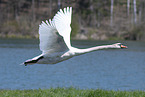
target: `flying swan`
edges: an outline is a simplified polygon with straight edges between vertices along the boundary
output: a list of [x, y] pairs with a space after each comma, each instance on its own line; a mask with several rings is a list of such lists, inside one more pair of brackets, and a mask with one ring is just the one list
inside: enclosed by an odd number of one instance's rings
[[58, 11], [52, 20], [50, 18], [48, 22], [46, 19], [45, 23], [43, 20], [42, 22], [39, 26], [39, 36], [40, 42], [39, 47], [40, 45], [40, 49], [42, 52], [42, 54], [31, 59], [27, 60], [22, 64], [26, 65], [24, 66], [37, 63], [40, 64], [55, 64], [59, 62], [63, 61], [78, 55], [86, 53], [97, 50], [105, 49], [118, 48], [128, 48], [120, 43], [116, 43], [111, 45], [106, 45], [93, 47], [85, 49], [79, 49], [71, 46], [70, 39], [71, 29], [70, 25], [71, 23], [72, 7], [68, 7], [63, 9], [61, 9]]

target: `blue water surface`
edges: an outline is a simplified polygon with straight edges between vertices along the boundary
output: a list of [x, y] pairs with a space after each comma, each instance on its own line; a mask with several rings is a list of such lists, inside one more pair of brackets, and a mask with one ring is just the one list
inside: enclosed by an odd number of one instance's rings
[[[25, 66], [19, 65], [24, 61], [38, 55], [42, 53], [39, 49], [39, 41], [35, 39], [0, 39], [0, 89], [8, 89], [13, 90], [18, 89], [22, 90], [27, 89], [46, 89], [60, 87], [73, 87], [83, 89], [94, 89], [117, 90], [145, 90], [145, 42], [126, 41], [120, 41], [123, 43], [128, 46], [128, 49], [119, 49], [103, 50], [91, 52], [86, 54], [74, 57], [70, 59], [54, 65], [37, 64], [29, 66]], [[82, 48], [99, 45], [115, 43], [116, 42], [121, 42], [119, 41], [72, 41], [72, 45], [76, 47]]]

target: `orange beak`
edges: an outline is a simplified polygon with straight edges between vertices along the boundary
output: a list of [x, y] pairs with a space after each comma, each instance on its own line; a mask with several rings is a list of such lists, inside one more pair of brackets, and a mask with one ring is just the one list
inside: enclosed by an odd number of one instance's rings
[[127, 46], [121, 45], [121, 48], [129, 48]]

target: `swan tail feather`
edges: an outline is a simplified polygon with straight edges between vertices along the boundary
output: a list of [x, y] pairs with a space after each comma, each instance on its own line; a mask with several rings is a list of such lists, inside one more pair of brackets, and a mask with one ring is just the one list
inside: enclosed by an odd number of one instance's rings
[[24, 63], [23, 63], [19, 65], [25, 65], [25, 66], [37, 63], [40, 59], [44, 58], [45, 57], [41, 56], [39, 57], [35, 59], [36, 58], [26, 60]]

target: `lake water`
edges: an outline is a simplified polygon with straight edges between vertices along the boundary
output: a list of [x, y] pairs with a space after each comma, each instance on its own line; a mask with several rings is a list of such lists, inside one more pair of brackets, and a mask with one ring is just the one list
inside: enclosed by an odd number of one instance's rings
[[[18, 89], [22, 90], [27, 89], [40, 89], [38, 88], [45, 89], [59, 87], [73, 87], [83, 89], [94, 89], [117, 90], [145, 90], [145, 42], [125, 41], [121, 42], [128, 46], [128, 49], [120, 49], [102, 50], [93, 52], [78, 56], [74, 57], [70, 59], [54, 65], [49, 65], [39, 64], [28, 66], [23, 66], [19, 64], [28, 59], [40, 54], [38, 42], [40, 41], [33, 39], [0, 39], [0, 89]], [[73, 46], [83, 48], [97, 45], [114, 43], [119, 41], [73, 41], [72, 44]]]

